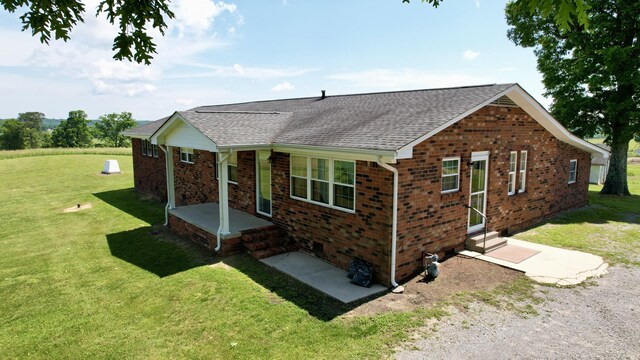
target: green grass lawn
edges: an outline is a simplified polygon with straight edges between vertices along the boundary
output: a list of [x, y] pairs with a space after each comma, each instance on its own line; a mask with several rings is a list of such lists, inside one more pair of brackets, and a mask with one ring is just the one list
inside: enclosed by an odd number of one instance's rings
[[640, 265], [640, 165], [634, 165], [628, 164], [628, 171], [630, 192], [635, 195], [628, 197], [620, 197], [600, 194], [601, 186], [591, 185], [589, 190], [589, 206], [585, 208], [567, 212], [527, 231], [515, 235], [514, 237], [523, 240], [584, 251], [600, 255], [604, 257], [607, 262], [614, 264], [619, 263], [631, 265]]
[[[407, 329], [423, 324], [425, 318], [441, 315], [436, 311], [421, 311], [352, 318], [337, 316], [349, 309], [245, 256], [224, 260], [233, 262], [231, 267], [202, 255], [200, 249], [163, 240], [152, 233], [151, 225], [163, 222], [163, 204], [140, 200], [132, 190], [132, 164], [130, 156], [98, 155], [65, 155], [15, 158], [0, 160], [0, 247], [0, 353], [2, 358], [228, 358], [370, 358], [388, 354], [408, 333]], [[99, 175], [106, 158], [119, 160], [123, 175]], [[92, 208], [67, 214], [62, 210], [79, 203], [92, 204]]]

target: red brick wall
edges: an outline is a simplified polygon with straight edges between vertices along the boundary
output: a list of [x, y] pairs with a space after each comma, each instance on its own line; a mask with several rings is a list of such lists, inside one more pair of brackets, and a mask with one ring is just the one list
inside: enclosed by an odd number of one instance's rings
[[218, 184], [215, 171], [215, 154], [208, 151], [194, 150], [193, 163], [185, 163], [180, 160], [180, 149], [173, 147], [174, 176], [175, 202], [176, 206], [184, 206], [218, 201]]
[[133, 167], [134, 171], [134, 187], [136, 191], [156, 197], [162, 201], [166, 201], [167, 196], [166, 191], [166, 172], [165, 155], [163, 151], [159, 148], [158, 158], [142, 155], [141, 146], [143, 140], [134, 138], [132, 140]]
[[256, 176], [255, 151], [240, 151], [238, 154], [238, 166], [237, 170], [238, 176], [238, 184], [229, 183], [229, 207], [254, 215], [256, 214]]
[[355, 214], [329, 208], [290, 198], [289, 155], [282, 153], [274, 153], [272, 167], [273, 216], [271, 220], [283, 228], [289, 236], [298, 242], [300, 246], [314, 252], [314, 243], [321, 244], [324, 250], [315, 252], [319, 256], [346, 270], [350, 259], [355, 256], [363, 258], [375, 266], [377, 272], [377, 281], [388, 284], [389, 280], [392, 203], [393, 177], [391, 172], [368, 162], [358, 161], [356, 165], [356, 210]]
[[[400, 175], [397, 275], [400, 280], [420, 269], [420, 259], [422, 252], [442, 252], [463, 247], [467, 232], [468, 210], [462, 206], [469, 203], [470, 182], [470, 168], [467, 164], [473, 151], [490, 151], [487, 202], [488, 229], [503, 232], [513, 232], [535, 223], [555, 213], [587, 204], [590, 154], [559, 141], [520, 108], [487, 106], [418, 145], [414, 148], [413, 159], [401, 160], [397, 165]], [[508, 196], [507, 190], [510, 151], [528, 150], [526, 189], [524, 193]], [[441, 164], [443, 157], [461, 156], [460, 191], [449, 194], [441, 194]], [[569, 159], [578, 159], [577, 183], [568, 184]]]

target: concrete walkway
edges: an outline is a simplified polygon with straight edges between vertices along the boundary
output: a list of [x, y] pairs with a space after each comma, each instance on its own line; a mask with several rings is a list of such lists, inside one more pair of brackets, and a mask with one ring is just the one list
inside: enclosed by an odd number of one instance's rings
[[[169, 210], [169, 213], [212, 234], [216, 235], [219, 225], [219, 207], [217, 203], [206, 203], [179, 207]], [[233, 238], [241, 235], [241, 231], [271, 226], [274, 224], [271, 222], [231, 208], [229, 208], [229, 216], [230, 234], [224, 238]]]
[[375, 284], [368, 288], [363, 287], [352, 284], [347, 276], [347, 272], [332, 265], [320, 259], [301, 252], [292, 252], [263, 259], [260, 261], [295, 278], [304, 283], [344, 303], [348, 303], [376, 294], [386, 291], [387, 288], [379, 284]]
[[509, 238], [507, 243], [540, 252], [519, 263], [515, 263], [495, 258], [471, 251], [467, 250], [461, 251], [459, 254], [494, 263], [509, 268], [521, 271], [527, 276], [538, 282], [565, 286], [578, 284], [591, 277], [598, 277], [607, 273], [608, 264], [604, 262], [602, 257], [578, 251], [563, 249]]

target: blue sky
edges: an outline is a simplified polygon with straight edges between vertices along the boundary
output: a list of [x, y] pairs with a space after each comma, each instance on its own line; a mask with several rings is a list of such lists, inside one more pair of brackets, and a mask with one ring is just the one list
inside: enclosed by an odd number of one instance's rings
[[507, 27], [504, 17], [505, 0], [446, 0], [437, 10], [416, 0], [409, 5], [397, 0], [302, 1], [298, 0], [241, 1], [175, 0], [171, 4], [176, 14], [165, 37], [157, 36], [158, 53], [151, 66], [113, 61], [111, 49], [115, 29], [103, 19], [92, 17], [97, 0], [87, 1], [86, 23], [78, 26], [69, 42], [54, 42], [48, 47], [20, 30], [19, 15], [0, 11], [0, 118], [9, 118], [26, 111], [39, 111], [51, 118], [65, 118], [70, 110], [83, 109], [91, 119], [110, 112], [131, 111], [137, 120], [154, 120], [180, 110], [200, 105], [282, 98], [316, 96], [325, 88], [329, 95], [495, 83], [518, 82], [546, 107], [550, 101], [542, 97], [543, 89], [532, 50], [515, 47], [506, 37]]

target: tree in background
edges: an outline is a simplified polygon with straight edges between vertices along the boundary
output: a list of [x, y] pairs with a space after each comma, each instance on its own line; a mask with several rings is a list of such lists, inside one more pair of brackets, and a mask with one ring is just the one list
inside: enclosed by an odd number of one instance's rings
[[118, 147], [128, 146], [128, 139], [120, 133], [123, 131], [135, 127], [136, 123], [130, 112], [123, 112], [119, 114], [115, 113], [100, 116], [99, 121], [95, 125], [95, 133], [97, 138], [103, 140], [107, 146]]
[[67, 119], [62, 121], [59, 126], [55, 128], [52, 134], [51, 140], [54, 147], [87, 147], [91, 145], [92, 141], [91, 133], [88, 124], [87, 115], [83, 110], [70, 111]]
[[25, 113], [20, 113], [18, 117], [18, 121], [24, 125], [24, 132], [26, 147], [31, 148], [37, 148], [42, 147], [42, 143], [43, 137], [42, 133], [44, 114], [39, 112], [27, 112]]
[[0, 149], [7, 150], [15, 150], [24, 149], [26, 145], [25, 142], [25, 128], [24, 124], [15, 119], [9, 119], [4, 121], [0, 127]]
[[627, 182], [627, 156], [629, 141], [640, 132], [640, 2], [619, 0], [587, 0], [588, 28], [574, 24], [567, 30], [561, 30], [552, 15], [537, 11], [532, 16], [529, 8], [517, 2], [510, 2], [506, 7], [507, 21], [510, 26], [508, 37], [517, 45], [524, 47], [533, 47], [537, 58], [538, 69], [542, 74], [547, 96], [553, 96], [552, 113], [558, 120], [579, 136], [590, 137], [598, 133], [606, 135], [605, 142], [611, 146], [610, 168], [601, 194], [630, 195]]

